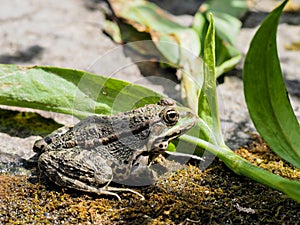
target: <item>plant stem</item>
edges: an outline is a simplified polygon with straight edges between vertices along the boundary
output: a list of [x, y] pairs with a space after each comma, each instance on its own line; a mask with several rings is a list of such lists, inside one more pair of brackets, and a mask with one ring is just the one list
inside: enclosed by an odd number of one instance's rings
[[239, 175], [242, 175], [252, 179], [265, 185], [283, 192], [290, 196], [292, 198], [300, 203], [300, 182], [287, 179], [280, 176], [274, 174], [268, 171], [256, 166], [252, 164], [248, 161], [235, 153], [225, 145], [221, 146], [217, 146], [212, 144], [208, 142], [192, 136], [188, 135], [183, 135], [179, 138], [190, 143], [197, 145], [197, 146], [207, 150], [215, 155], [219, 158], [234, 172]]

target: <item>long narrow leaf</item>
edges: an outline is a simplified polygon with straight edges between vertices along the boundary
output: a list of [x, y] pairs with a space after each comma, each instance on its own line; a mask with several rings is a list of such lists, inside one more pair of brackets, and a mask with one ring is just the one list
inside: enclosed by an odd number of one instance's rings
[[150, 102], [156, 102], [161, 96], [157, 93], [143, 87], [122, 81], [77, 70], [61, 68], [37, 66], [35, 67], [24, 67], [13, 65], [0, 65], [0, 104], [7, 105], [25, 107], [70, 114], [82, 118], [94, 113], [107, 115], [112, 113], [112, 111], [123, 111], [128, 110], [128, 107], [132, 107], [132, 103], [139, 103], [140, 106]]
[[218, 106], [216, 88], [216, 77], [215, 46], [215, 31], [214, 20], [212, 14], [210, 14], [210, 24], [208, 28], [205, 40], [204, 47], [204, 60], [205, 64], [204, 69], [204, 73], [205, 77], [203, 87], [199, 96], [198, 105], [198, 113], [199, 117], [203, 119], [209, 126], [212, 130], [212, 133], [210, 135], [212, 143], [219, 145], [223, 145], [224, 144], [220, 127], [220, 122], [218, 110]]
[[252, 41], [245, 61], [243, 74], [244, 90], [246, 100], [250, 115], [256, 128], [260, 134], [274, 151], [281, 157], [300, 169], [300, 127], [289, 101], [285, 85], [283, 80], [279, 61], [277, 53], [276, 38], [277, 27], [282, 10], [287, 2], [286, 0], [265, 19]]

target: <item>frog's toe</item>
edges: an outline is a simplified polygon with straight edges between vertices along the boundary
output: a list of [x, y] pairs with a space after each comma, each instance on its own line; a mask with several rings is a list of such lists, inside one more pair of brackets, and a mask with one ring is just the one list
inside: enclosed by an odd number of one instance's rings
[[116, 193], [109, 191], [101, 189], [96, 193], [100, 195], [102, 194], [105, 195], [110, 195], [115, 197], [120, 201], [121, 201], [121, 197]]
[[145, 197], [140, 193], [132, 189], [128, 188], [123, 188], [113, 187], [107, 186], [105, 192], [108, 193], [112, 193], [114, 196], [118, 196], [119, 198], [117, 199], [121, 200], [121, 198], [120, 198], [118, 194], [114, 193], [114, 192], [118, 191], [125, 192], [130, 192], [137, 195], [142, 199], [139, 200], [145, 200]]

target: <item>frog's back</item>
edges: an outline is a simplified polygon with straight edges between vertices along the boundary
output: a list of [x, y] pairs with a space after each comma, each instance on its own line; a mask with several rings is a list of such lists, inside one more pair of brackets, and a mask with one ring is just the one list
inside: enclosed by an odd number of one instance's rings
[[119, 138], [123, 138], [139, 132], [149, 128], [149, 124], [151, 124], [160, 119], [160, 113], [163, 107], [156, 104], [150, 104], [150, 105], [114, 115], [109, 116], [105, 116], [93, 115], [86, 118], [74, 126], [73, 131], [74, 135], [76, 135], [76, 140], [80, 142], [86, 140], [98, 138], [103, 138], [104, 143], [106, 138], [113, 138], [113, 136], [118, 136]]
[[150, 120], [155, 120], [156, 116], [140, 116], [135, 110], [122, 114], [110, 116], [98, 116], [96, 115], [88, 117], [73, 127], [72, 131], [71, 131], [77, 144], [83, 148], [89, 150], [94, 150], [100, 152], [106, 158], [111, 158], [123, 160], [130, 158], [134, 153], [136, 149], [142, 150], [143, 146], [145, 146], [147, 142], [147, 138], [150, 132]]
[[139, 108], [135, 109], [115, 115], [109, 116], [105, 116], [93, 115], [88, 117], [81, 121], [73, 127], [66, 129], [59, 129], [64, 131], [56, 131], [36, 143], [34, 149], [37, 152], [41, 153], [45, 151], [59, 151], [63, 149], [70, 149], [77, 146], [83, 149], [101, 152], [101, 154], [107, 158], [118, 158], [122, 159], [131, 156], [136, 149], [143, 151], [143, 147], [146, 145], [152, 124], [160, 120], [160, 113], [164, 107], [157, 104], [152, 104]]

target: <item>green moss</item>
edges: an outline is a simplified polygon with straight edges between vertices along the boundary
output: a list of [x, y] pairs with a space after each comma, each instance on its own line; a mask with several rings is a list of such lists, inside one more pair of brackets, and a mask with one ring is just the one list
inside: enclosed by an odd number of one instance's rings
[[29, 112], [23, 112], [8, 110], [0, 109], [0, 132], [3, 132], [12, 136], [27, 137], [33, 135], [39, 135], [43, 136], [50, 133], [63, 125], [57, 123], [52, 119], [47, 119], [35, 113]]
[[[279, 224], [283, 223], [292, 224], [300, 220], [300, 205], [283, 194], [264, 186], [244, 177], [239, 176], [233, 173], [217, 159], [206, 170], [201, 171], [195, 162], [188, 165], [180, 166], [176, 163], [167, 161], [169, 168], [179, 168], [172, 172], [165, 173], [154, 186], [134, 188], [144, 195], [147, 200], [141, 201], [139, 197], [131, 193], [119, 193], [122, 198], [121, 202], [110, 196], [89, 195], [79, 192], [62, 189], [39, 177], [34, 180], [24, 176], [13, 176], [5, 174], [0, 175], [0, 224], [29, 224], [35, 222], [42, 224], [75, 224], [79, 223], [84, 224]], [[271, 165], [275, 165], [278, 159], [266, 146], [264, 142], [258, 140], [248, 148], [242, 151], [244, 155], [248, 154], [249, 158], [256, 157], [255, 161], [262, 161]], [[288, 164], [283, 163], [284, 167], [280, 167], [283, 171], [291, 169]], [[300, 179], [298, 174], [294, 179]], [[282, 170], [279, 174], [285, 174]]]
[[271, 149], [269, 147], [260, 137], [256, 136], [254, 136], [255, 140], [248, 148], [240, 148], [235, 152], [252, 163], [269, 171], [281, 176], [291, 179], [300, 179], [300, 170], [298, 169], [294, 166], [287, 162], [282, 160], [280, 157], [273, 153]]

